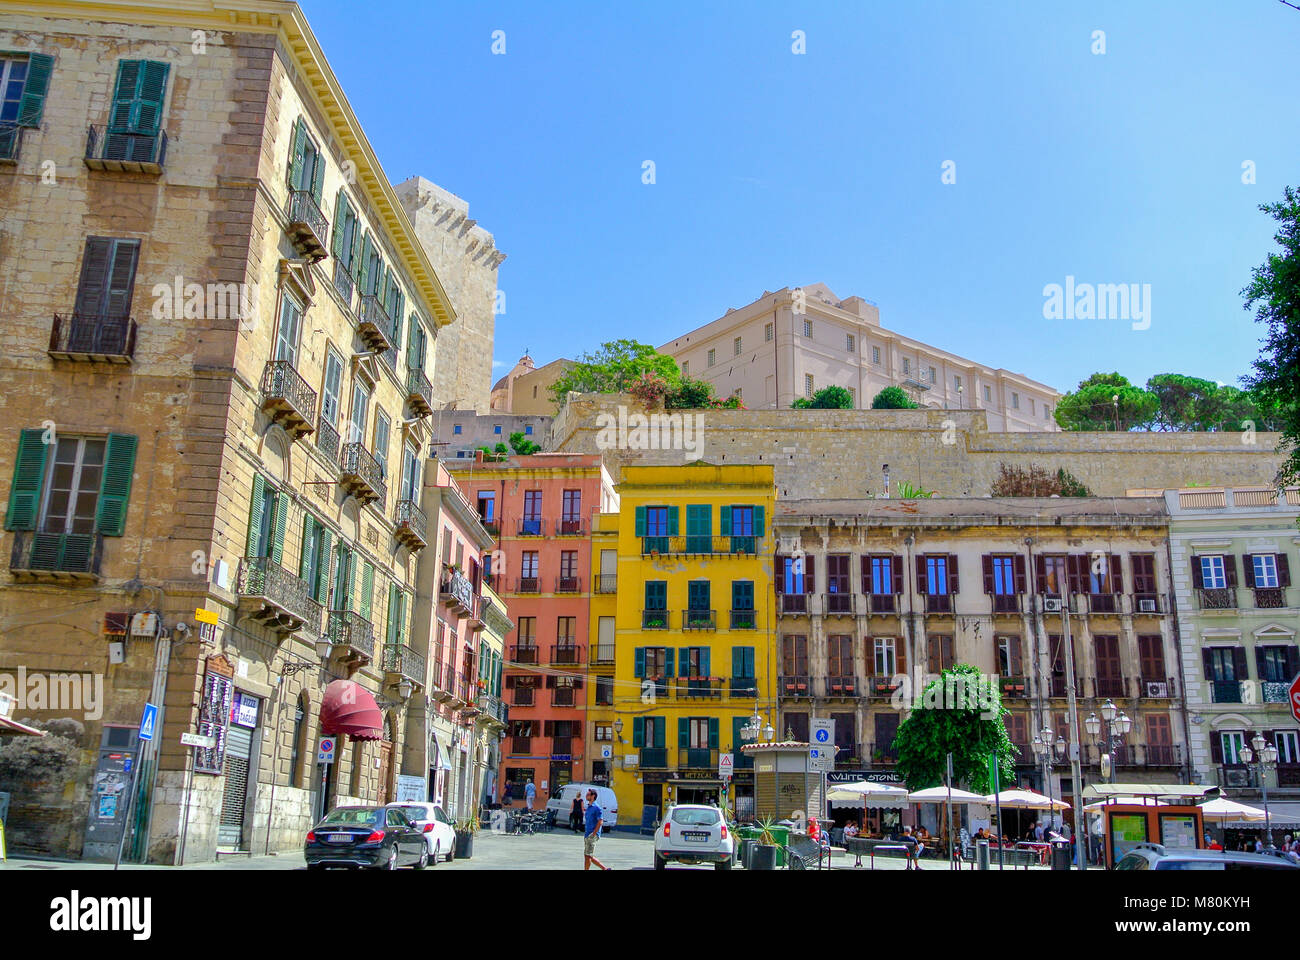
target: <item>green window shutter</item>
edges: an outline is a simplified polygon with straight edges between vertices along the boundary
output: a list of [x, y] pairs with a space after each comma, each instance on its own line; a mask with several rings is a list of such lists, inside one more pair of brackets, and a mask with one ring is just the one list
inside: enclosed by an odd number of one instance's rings
[[734, 716], [732, 719], [732, 744], [731, 749], [735, 755], [733, 759], [738, 762], [741, 758], [741, 753], [740, 748], [746, 742], [742, 733], [742, 729], [748, 722], [746, 718], [741, 716]]
[[710, 507], [706, 504], [688, 504], [686, 510], [686, 535], [691, 536], [702, 536], [711, 534], [711, 524]]
[[636, 647], [634, 650], [634, 677], [639, 679], [645, 676], [645, 647]]
[[638, 537], [644, 537], [646, 534], [646, 506], [639, 506], [635, 508], [635, 524], [634, 535]]
[[362, 240], [360, 222], [356, 212], [349, 207], [350, 218], [352, 223], [351, 238], [351, 248], [348, 254], [348, 260], [354, 280], [358, 275]]
[[408, 598], [406, 592], [399, 588], [398, 597], [398, 642], [403, 646], [407, 646], [409, 637], [408, 635], [407, 622]]
[[710, 580], [693, 580], [688, 583], [688, 609], [705, 610], [710, 609]]
[[20, 101], [16, 121], [19, 126], [30, 127], [39, 127], [42, 121], [44, 102], [52, 72], [54, 59], [51, 55], [31, 54], [29, 58], [28, 71]]
[[678, 746], [679, 750], [688, 748], [690, 744], [690, 722], [689, 718], [681, 717], [678, 724]]
[[140, 82], [142, 61], [136, 60], [119, 60], [117, 74], [108, 125], [110, 130], [131, 131], [135, 102]]
[[398, 636], [398, 626], [400, 615], [400, 592], [398, 586], [394, 583], [389, 583], [388, 618], [386, 634], [388, 644], [396, 644]]
[[354, 273], [361, 295], [365, 295], [369, 272], [369, 264], [373, 248], [373, 243], [370, 233], [366, 231], [360, 245], [360, 255], [353, 263]]
[[275, 499], [275, 520], [272, 532], [272, 550], [271, 559], [277, 564], [281, 564], [283, 560], [283, 554], [284, 542], [287, 524], [288, 496], [283, 492], [277, 492]]
[[753, 505], [753, 528], [755, 537], [765, 537], [765, 507], [761, 505]]
[[[310, 514], [304, 514], [302, 540], [300, 556], [299, 578], [306, 580], [310, 572], [310, 565], [315, 546], [312, 535], [312, 531], [315, 520]], [[310, 587], [314, 590], [315, 586], [313, 583]]]
[[133, 477], [135, 457], [138, 440], [135, 435], [109, 434], [106, 446], [105, 458], [96, 517], [96, 531], [106, 536], [123, 536], [127, 509]]
[[295, 120], [291, 135], [289, 164], [287, 174], [289, 187], [294, 190], [298, 189], [305, 161], [305, 154], [306, 132], [303, 118]]
[[5, 523], [5, 528], [9, 530], [35, 530], [38, 516], [45, 470], [47, 444], [43, 442], [44, 431], [40, 429], [22, 429], [20, 435]]
[[732, 581], [732, 610], [753, 610], [753, 581]]
[[337, 259], [341, 259], [343, 254], [343, 244], [348, 216], [348, 202], [344, 191], [341, 187], [336, 196], [334, 215], [333, 231], [331, 239], [331, 253]]
[[665, 676], [669, 678], [674, 677], [673, 654], [673, 648], [667, 647], [663, 647], [665, 668]]
[[745, 675], [741, 672], [744, 665], [744, 647], [732, 647], [732, 660], [731, 677], [741, 677]]
[[633, 748], [640, 748], [645, 746], [644, 725], [645, 718], [641, 717], [637, 717], [633, 719]]
[[265, 479], [259, 474], [254, 474], [248, 533], [246, 543], [246, 557], [252, 558], [257, 557], [261, 554], [260, 534], [263, 518], [263, 513], [265, 502]]
[[366, 621], [371, 621], [374, 578], [374, 566], [368, 561], [362, 561], [360, 609], [360, 614]]
[[679, 507], [674, 505], [667, 508], [667, 514], [668, 536], [676, 536], [679, 531]]
[[700, 675], [704, 677], [708, 677], [712, 676], [711, 667], [711, 649], [703, 646], [700, 650]]
[[323, 184], [325, 169], [325, 160], [323, 154], [319, 150], [314, 153], [314, 164], [312, 176], [311, 192], [318, 205], [321, 203], [323, 196]]
[[139, 88], [133, 119], [133, 131], [142, 134], [154, 135], [159, 132], [162, 118], [169, 64], [156, 61], [141, 61]]
[[745, 665], [746, 670], [745, 675], [748, 679], [755, 677], [755, 654], [756, 652], [754, 647], [744, 647]]
[[709, 749], [718, 749], [719, 745], [719, 721], [717, 717], [710, 717], [708, 725]]
[[733, 507], [725, 505], [720, 508], [720, 534], [723, 536], [730, 536], [732, 529], [732, 513]]
[[315, 599], [323, 604], [328, 602], [331, 576], [331, 566], [330, 559], [332, 555], [331, 545], [332, 541], [331, 531], [321, 525], [317, 524], [320, 529], [319, 563], [318, 567]]
[[655, 741], [654, 746], [657, 748], [665, 748], [666, 732], [666, 718], [661, 718], [659, 722], [655, 725]]

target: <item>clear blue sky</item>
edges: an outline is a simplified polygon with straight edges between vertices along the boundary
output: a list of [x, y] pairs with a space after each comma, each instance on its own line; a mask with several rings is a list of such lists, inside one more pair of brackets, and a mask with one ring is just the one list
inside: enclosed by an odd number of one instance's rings
[[[1238, 294], [1272, 245], [1273, 222], [1255, 208], [1300, 179], [1299, 12], [1273, 0], [1086, 3], [788, 2], [615, 4], [304, 0], [305, 11], [392, 181], [420, 173], [460, 196], [509, 257], [499, 272], [508, 311], [497, 320], [497, 371], [528, 347], [540, 364], [622, 336], [657, 344], [780, 287], [824, 281], [841, 296], [857, 294], [879, 303], [883, 325], [937, 346], [1068, 389], [1096, 369], [1119, 370], [1138, 382], [1157, 372], [1180, 372], [1233, 383], [1255, 357], [1260, 333]], [[1151, 284], [1151, 328], [1135, 332], [1125, 320], [1044, 321], [1042, 288], [1069, 275], [1081, 282]], [[506, 55], [491, 54], [493, 30], [506, 31]], [[791, 53], [793, 30], [806, 32], [806, 55]], [[657, 183], [641, 183], [643, 160], [655, 161]], [[1106, 54], [1091, 53], [1093, 30], [1105, 31]], [[1256, 164], [1256, 185], [1241, 183], [1243, 161]], [[956, 184], [940, 183], [945, 160], [956, 163]]]

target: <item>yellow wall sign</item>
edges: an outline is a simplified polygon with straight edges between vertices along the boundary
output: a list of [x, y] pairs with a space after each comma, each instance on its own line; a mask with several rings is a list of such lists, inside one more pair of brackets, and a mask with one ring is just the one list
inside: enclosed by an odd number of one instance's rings
[[196, 621], [216, 625], [219, 621], [219, 616], [217, 612], [207, 610], [200, 608], [196, 608], [194, 614]]

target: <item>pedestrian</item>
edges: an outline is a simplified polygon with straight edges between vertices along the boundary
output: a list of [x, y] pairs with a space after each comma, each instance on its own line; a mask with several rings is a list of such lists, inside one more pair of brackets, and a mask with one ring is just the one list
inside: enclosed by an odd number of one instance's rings
[[587, 793], [587, 804], [585, 814], [584, 854], [584, 870], [588, 870], [593, 863], [603, 871], [611, 869], [598, 860], [595, 856], [595, 845], [600, 837], [603, 826], [603, 812], [597, 803], [597, 792], [593, 789], [589, 789]]
[[512, 792], [512, 783], [507, 780], [503, 788], [502, 799], [503, 806], [507, 808], [511, 807], [513, 799]]
[[532, 811], [534, 802], [536, 795], [536, 788], [531, 777], [527, 782], [524, 789], [524, 797], [526, 810]]
[[910, 826], [904, 826], [901, 841], [903, 845], [907, 847], [908, 851], [907, 856], [907, 870], [918, 870], [922, 869], [919, 864], [921, 845], [913, 835], [912, 830]]
[[1037, 821], [1035, 825], [1033, 833], [1035, 841], [1040, 843], [1044, 841], [1045, 837], [1045, 830], [1042, 821]]
[[582, 797], [575, 795], [572, 806], [569, 818], [570, 828], [575, 832], [579, 832], [583, 830], [583, 821], [584, 817]]

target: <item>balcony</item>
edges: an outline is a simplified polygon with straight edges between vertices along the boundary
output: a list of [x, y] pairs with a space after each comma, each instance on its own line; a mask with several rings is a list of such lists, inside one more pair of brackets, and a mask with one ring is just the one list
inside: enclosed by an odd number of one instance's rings
[[756, 611], [752, 609], [745, 610], [731, 610], [729, 623], [732, 630], [752, 630], [756, 629]]
[[539, 663], [539, 647], [533, 644], [518, 644], [510, 646], [511, 663], [515, 664], [530, 665], [535, 665]]
[[307, 190], [292, 190], [289, 195], [286, 210], [287, 221], [286, 232], [298, 252], [315, 261], [323, 260], [329, 255], [328, 244], [329, 223], [311, 192]]
[[1020, 614], [1022, 610], [1022, 594], [995, 594], [991, 596], [993, 614]]
[[423, 687], [426, 681], [426, 662], [425, 657], [408, 646], [397, 644], [386, 644], [383, 649], [382, 667], [386, 681], [391, 683], [405, 679]]
[[1141, 698], [1152, 699], [1176, 699], [1176, 693], [1174, 678], [1149, 678], [1143, 677], [1138, 680], [1137, 696]]
[[516, 588], [515, 592], [518, 594], [540, 594], [540, 578], [535, 577], [521, 577], [516, 580]]
[[406, 381], [406, 401], [414, 414], [419, 418], [429, 417], [433, 414], [432, 401], [432, 388], [431, 383], [423, 371], [417, 368], [408, 369]]
[[543, 535], [543, 522], [540, 517], [535, 517], [520, 520], [518, 524], [518, 536], [522, 537], [529, 536], [534, 536], [539, 537]]
[[1266, 680], [1261, 682], [1261, 703], [1277, 703], [1286, 704], [1290, 703], [1289, 692], [1289, 682], [1283, 681], [1272, 681]]
[[1125, 687], [1125, 678], [1121, 676], [1111, 675], [1107, 676], [1099, 676], [1092, 678], [1093, 696], [1097, 698], [1121, 698], [1126, 696]]
[[486, 723], [489, 728], [504, 729], [508, 722], [508, 707], [500, 698], [482, 691], [478, 696], [476, 703], [481, 721]]
[[669, 629], [669, 611], [660, 609], [643, 609], [642, 630], [665, 630]]
[[878, 676], [868, 678], [866, 689], [866, 694], [869, 699], [880, 700], [890, 700], [900, 685], [889, 678]]
[[782, 593], [777, 595], [778, 615], [803, 615], [808, 613], [808, 595], [797, 593]]
[[826, 615], [853, 615], [855, 611], [855, 598], [852, 593], [842, 592], [833, 592], [824, 595], [824, 610]]
[[476, 633], [480, 632], [488, 627], [486, 616], [487, 612], [491, 607], [491, 603], [485, 598], [476, 595], [472, 597], [473, 603], [471, 608], [467, 615], [467, 623], [470, 631]]
[[458, 571], [454, 569], [447, 569], [440, 581], [439, 592], [439, 601], [445, 604], [454, 613], [464, 616], [472, 612], [474, 605], [474, 595], [472, 582]]
[[373, 624], [356, 613], [345, 611], [329, 611], [327, 619], [326, 636], [334, 646], [336, 653], [342, 653], [345, 660], [367, 664], [373, 660], [374, 652]]
[[823, 682], [824, 697], [833, 699], [844, 698], [856, 698], [858, 691], [858, 685], [855, 677], [838, 676], [825, 678]]
[[1280, 587], [1256, 587], [1254, 591], [1256, 608], [1265, 609], [1277, 609], [1286, 607], [1285, 590]]
[[678, 770], [707, 770], [716, 774], [718, 763], [718, 750], [705, 748], [687, 748], [679, 749]]
[[607, 595], [617, 593], [617, 574], [598, 574], [593, 579], [593, 585], [594, 593]]
[[894, 594], [867, 594], [864, 598], [867, 602], [868, 612], [872, 614], [896, 614], [898, 605]]
[[585, 533], [585, 528], [582, 520], [578, 518], [565, 518], [556, 521], [555, 530], [557, 536], [583, 536]]
[[427, 546], [427, 517], [414, 500], [397, 500], [394, 516], [396, 538], [414, 552], [422, 549]]
[[1211, 703], [1242, 703], [1242, 682], [1234, 680], [1210, 680]]
[[1108, 614], [1119, 613], [1122, 608], [1121, 595], [1108, 593], [1087, 594], [1088, 609], [1091, 614]]
[[279, 424], [293, 440], [315, 431], [314, 423], [316, 416], [316, 393], [298, 373], [289, 361], [271, 361], [266, 364], [261, 384], [262, 396], [261, 408], [270, 418], [272, 422]]
[[1000, 680], [1001, 697], [1005, 698], [1022, 699], [1028, 697], [1028, 684], [1025, 676], [1002, 676]]
[[795, 675], [788, 676], [783, 675], [779, 678], [778, 687], [778, 696], [784, 698], [810, 698], [813, 693], [813, 689], [810, 677]]
[[381, 353], [396, 349], [397, 345], [396, 325], [384, 306], [374, 294], [361, 297], [358, 318], [358, 335], [371, 350]]
[[1195, 590], [1199, 608], [1203, 610], [1225, 610], [1236, 609], [1237, 603], [1234, 588], [1199, 588]]
[[86, 317], [77, 314], [57, 315], [53, 317], [48, 353], [51, 358], [81, 362], [101, 362], [130, 364], [133, 358], [137, 329], [135, 321], [129, 318]]
[[349, 267], [343, 263], [340, 259], [336, 258], [333, 263], [333, 270], [332, 275], [334, 287], [336, 291], [342, 299], [348, 311], [351, 312], [353, 297], [355, 289], [355, 282]]
[[322, 415], [318, 421], [315, 441], [317, 450], [331, 462], [337, 465], [339, 461], [340, 445], [340, 436], [335, 426], [327, 420]]
[[1168, 613], [1167, 604], [1161, 595], [1150, 593], [1140, 593], [1132, 595], [1132, 613], [1139, 615], [1156, 615]]
[[566, 577], [562, 576], [556, 579], [555, 594], [576, 594], [581, 592], [582, 588], [581, 578], [577, 577]]
[[509, 753], [519, 755], [527, 755], [531, 754], [531, 737], [511, 736], [510, 740]]
[[757, 686], [755, 677], [731, 677], [729, 684], [729, 694], [730, 698], [749, 699], [757, 698]]
[[428, 693], [431, 700], [435, 702], [445, 702], [450, 696], [450, 691], [445, 680], [446, 673], [444, 663], [439, 659], [434, 659], [430, 673], [430, 686]]
[[1277, 784], [1279, 788], [1295, 788], [1300, 787], [1300, 764], [1290, 763], [1279, 763], [1276, 768]]
[[863, 756], [871, 765], [892, 765], [897, 762], [897, 752], [891, 743], [863, 743]]
[[700, 700], [721, 699], [722, 693], [722, 681], [718, 678], [693, 676], [675, 678], [672, 682], [674, 698], [680, 700]]
[[755, 555], [759, 538], [752, 536], [720, 536], [702, 535], [668, 536], [653, 535], [642, 537], [642, 555], [677, 555], [700, 556], [740, 555]]
[[386, 486], [383, 469], [375, 458], [360, 441], [344, 444], [339, 461], [341, 482], [344, 489], [349, 495], [353, 496], [363, 505], [375, 502], [383, 503], [386, 498]]
[[924, 596], [926, 613], [952, 613], [953, 609], [952, 598], [950, 594], [926, 594]]
[[702, 609], [688, 609], [682, 611], [682, 631], [699, 630], [716, 630], [716, 614], [714, 610]]
[[667, 748], [648, 748], [642, 747], [639, 751], [639, 766], [644, 769], [666, 770], [668, 767]]
[[312, 599], [310, 585], [269, 558], [256, 557], [242, 559], [238, 579], [238, 590], [241, 609], [253, 620], [278, 633], [287, 635], [303, 628], [314, 634], [322, 628], [323, 605]]
[[99, 581], [103, 547], [103, 536], [98, 534], [52, 533], [42, 532], [14, 532], [10, 570], [15, 580], [28, 582], [45, 581], [50, 582]]
[[447, 663], [443, 683], [445, 694], [444, 704], [451, 710], [456, 710], [466, 705], [468, 701], [468, 693], [456, 671], [454, 663]]
[[576, 666], [584, 663], [584, 646], [572, 643], [558, 643], [550, 646], [550, 664], [562, 666]]
[[99, 171], [140, 173], [155, 176], [161, 175], [164, 168], [168, 143], [167, 133], [146, 134], [115, 130], [101, 133], [100, 128], [92, 125], [88, 127], [86, 148], [83, 160], [86, 168]]
[[16, 164], [20, 155], [24, 128], [12, 122], [0, 123], [0, 164]]

